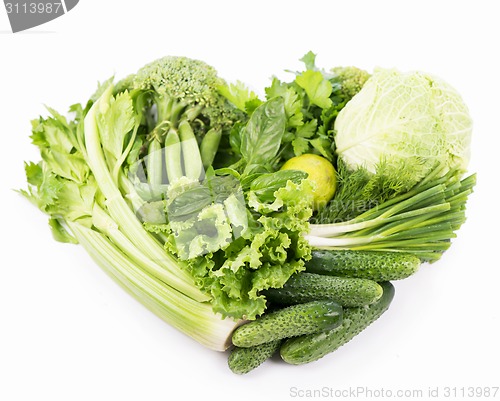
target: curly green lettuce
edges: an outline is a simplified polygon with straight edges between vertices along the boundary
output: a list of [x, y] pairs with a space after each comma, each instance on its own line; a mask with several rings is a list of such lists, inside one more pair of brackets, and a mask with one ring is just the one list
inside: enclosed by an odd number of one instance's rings
[[[162, 232], [169, 234], [165, 246], [185, 260], [186, 269], [195, 280], [196, 285], [212, 298], [211, 303], [214, 311], [226, 316], [251, 320], [264, 313], [266, 306], [266, 297], [261, 292], [270, 288], [281, 288], [294, 273], [304, 270], [305, 261], [310, 258], [311, 249], [304, 236], [310, 230], [308, 221], [312, 214], [312, 187], [309, 181], [301, 178], [298, 180], [288, 180], [270, 196], [255, 186], [246, 193], [246, 204], [234, 193], [222, 200], [213, 202], [183, 222], [174, 222], [162, 227], [152, 225], [148, 227], [152, 231]], [[284, 173], [274, 173], [278, 182]], [[267, 183], [270, 177], [264, 177]]]

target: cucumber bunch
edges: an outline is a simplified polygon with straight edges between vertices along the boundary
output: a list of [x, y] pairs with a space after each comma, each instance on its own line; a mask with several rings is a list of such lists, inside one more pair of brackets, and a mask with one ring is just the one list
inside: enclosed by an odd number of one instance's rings
[[278, 352], [285, 362], [296, 365], [313, 362], [334, 351], [348, 342], [381, 316], [389, 307], [396, 291], [390, 281], [405, 278], [416, 272], [420, 264], [420, 260], [412, 254], [369, 251], [319, 251], [313, 251], [312, 259], [306, 264], [306, 271], [298, 273], [289, 280], [283, 288], [268, 290], [265, 294], [273, 310], [257, 319], [239, 327], [233, 332], [232, 341], [234, 346], [229, 356], [228, 365], [233, 372], [239, 374], [248, 373]]

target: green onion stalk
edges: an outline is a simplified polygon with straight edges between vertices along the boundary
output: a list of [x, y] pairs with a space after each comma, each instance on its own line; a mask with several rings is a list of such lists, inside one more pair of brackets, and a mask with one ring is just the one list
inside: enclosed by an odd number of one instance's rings
[[311, 229], [307, 239], [314, 248], [327, 249], [375, 250], [413, 253], [425, 261], [433, 262], [439, 259], [444, 251], [449, 248], [451, 239], [455, 237], [455, 233], [465, 221], [465, 205], [468, 197], [471, 193], [476, 181], [476, 174], [471, 175], [461, 180], [456, 172], [451, 171], [439, 178], [430, 177], [419, 184], [409, 191], [377, 206], [348, 221], [330, 224], [311, 224]]

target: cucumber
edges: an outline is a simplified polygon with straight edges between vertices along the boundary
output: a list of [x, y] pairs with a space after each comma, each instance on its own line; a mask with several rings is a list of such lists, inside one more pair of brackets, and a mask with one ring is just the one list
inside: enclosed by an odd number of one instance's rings
[[313, 250], [312, 257], [306, 264], [306, 269], [308, 272], [328, 275], [370, 279], [379, 282], [397, 280], [407, 278], [416, 272], [420, 265], [420, 259], [413, 254], [407, 253], [372, 251], [336, 250]]
[[232, 371], [237, 374], [245, 374], [258, 367], [266, 360], [274, 355], [279, 348], [282, 340], [275, 340], [270, 342], [247, 348], [234, 347], [228, 358], [228, 365], [231, 370]]
[[285, 341], [281, 347], [280, 352], [282, 359], [286, 362], [295, 365], [309, 363], [319, 359], [332, 352], [348, 342], [382, 315], [388, 308], [394, 296], [394, 287], [390, 282], [382, 283], [383, 293], [382, 297], [375, 303], [368, 306], [345, 309], [342, 324], [336, 328], [328, 331], [306, 335]]
[[232, 341], [235, 346], [240, 347], [251, 347], [276, 340], [298, 336], [317, 332], [323, 330], [328, 330], [341, 325], [343, 311], [341, 306], [337, 303], [332, 301], [314, 301], [312, 302], [290, 306], [264, 315], [256, 320], [238, 327], [234, 332], [232, 336]]
[[283, 305], [290, 305], [318, 300], [332, 300], [337, 302], [344, 307], [352, 307], [372, 304], [382, 296], [382, 287], [376, 282], [368, 279], [356, 278], [336, 277], [310, 273], [301, 272], [291, 277], [282, 288], [267, 290], [264, 294], [269, 301]]

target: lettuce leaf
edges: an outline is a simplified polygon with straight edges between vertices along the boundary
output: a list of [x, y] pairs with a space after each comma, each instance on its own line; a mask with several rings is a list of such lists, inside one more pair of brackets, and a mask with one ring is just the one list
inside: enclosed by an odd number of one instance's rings
[[[304, 270], [304, 262], [310, 258], [311, 248], [303, 236], [310, 230], [308, 221], [312, 214], [312, 187], [309, 181], [303, 179], [299, 183], [288, 180], [283, 186], [275, 191], [272, 200], [267, 194], [264, 200], [260, 199], [256, 191], [249, 190], [246, 194], [248, 201], [246, 211], [246, 226], [239, 237], [234, 239], [224, 248], [188, 260], [186, 266], [199, 288], [212, 296], [212, 308], [221, 315], [252, 320], [265, 312], [266, 300], [261, 291], [271, 288], [281, 288], [294, 273]], [[241, 210], [236, 214], [241, 217], [245, 211]], [[233, 225], [235, 220], [231, 219]]]

